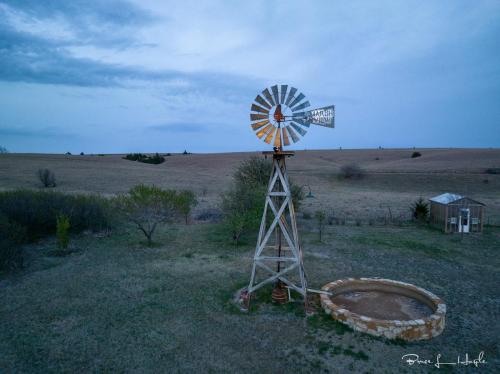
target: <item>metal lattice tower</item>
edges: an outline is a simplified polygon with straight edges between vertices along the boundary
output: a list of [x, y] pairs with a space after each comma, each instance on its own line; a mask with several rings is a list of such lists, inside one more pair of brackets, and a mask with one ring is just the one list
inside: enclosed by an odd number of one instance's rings
[[[293, 156], [293, 152], [274, 151], [265, 153], [272, 154], [273, 159], [272, 170], [266, 196], [265, 204], [256, 246], [251, 277], [248, 289], [250, 294], [265, 285], [275, 281], [280, 288], [285, 285], [295, 290], [306, 298], [307, 284], [303, 263], [303, 257], [299, 241], [295, 211], [285, 161], [286, 157]], [[268, 276], [258, 280], [257, 272], [260, 268]], [[277, 291], [273, 296], [279, 296]], [[295, 278], [290, 277], [295, 273]]]

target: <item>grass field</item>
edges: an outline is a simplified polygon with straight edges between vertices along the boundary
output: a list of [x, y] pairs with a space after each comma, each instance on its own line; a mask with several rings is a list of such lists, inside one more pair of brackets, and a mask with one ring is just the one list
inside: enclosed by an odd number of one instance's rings
[[[456, 360], [458, 355], [474, 357], [484, 350], [487, 363], [478, 372], [498, 372], [500, 358], [498, 317], [500, 308], [500, 227], [487, 226], [483, 234], [447, 235], [429, 227], [406, 223], [401, 226], [360, 224], [328, 225], [320, 243], [314, 222], [299, 215], [299, 229], [305, 254], [304, 262], [310, 286], [317, 288], [330, 281], [347, 277], [381, 277], [413, 283], [439, 295], [448, 304], [447, 325], [442, 335], [429, 341], [406, 343], [378, 339], [352, 331], [322, 314], [306, 319], [300, 302], [281, 307], [270, 304], [268, 292], [259, 293], [251, 313], [243, 314], [231, 303], [234, 293], [248, 281], [256, 236], [247, 234], [240, 247], [234, 247], [217, 223], [198, 222], [168, 226], [159, 230], [154, 248], [146, 248], [140, 233], [128, 226], [119, 227], [107, 235], [87, 233], [72, 237], [72, 255], [54, 258], [55, 237], [25, 246], [26, 266], [21, 272], [0, 274], [0, 372], [256, 372], [271, 373], [294, 372], [372, 373], [427, 372], [429, 367], [409, 367], [400, 359], [403, 354], [414, 353], [433, 360], [439, 352], [446, 360]], [[486, 169], [500, 166], [500, 150], [422, 150], [422, 158], [410, 159], [412, 150], [341, 151], [300, 151], [289, 163], [290, 173], [297, 184], [309, 184], [316, 198], [305, 200], [302, 211], [314, 211], [320, 205], [341, 215], [366, 219], [386, 213], [388, 204], [396, 212], [407, 212], [409, 204], [421, 195], [427, 197], [446, 191], [464, 193], [487, 204], [487, 212], [492, 218], [499, 213], [500, 176], [485, 173]], [[162, 165], [147, 165], [123, 160], [115, 156], [0, 155], [0, 189], [39, 188], [34, 174], [39, 167], [50, 167], [56, 174], [59, 190], [67, 192], [97, 192], [111, 196], [141, 182], [176, 188], [194, 187], [201, 201], [198, 210], [217, 205], [219, 192], [230, 179], [233, 167], [251, 154], [173, 155]], [[367, 172], [362, 180], [339, 180], [336, 176], [340, 166], [355, 161]]]

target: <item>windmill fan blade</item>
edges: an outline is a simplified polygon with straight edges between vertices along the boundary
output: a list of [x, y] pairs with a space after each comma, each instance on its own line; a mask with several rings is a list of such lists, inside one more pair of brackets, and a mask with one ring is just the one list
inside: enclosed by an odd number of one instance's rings
[[281, 92], [280, 103], [283, 104], [285, 100], [286, 93], [287, 91], [288, 85], [281, 85]]
[[276, 85], [272, 86], [271, 88], [276, 105], [277, 104], [279, 104], [279, 99], [278, 86]]
[[262, 127], [268, 124], [269, 124], [269, 120], [265, 120], [263, 121], [257, 122], [251, 125], [253, 130], [257, 130]]
[[261, 138], [269, 131], [275, 127], [271, 124], [268, 125], [260, 130], [256, 133], [257, 137]]
[[291, 121], [291, 125], [300, 135], [304, 136], [305, 135], [307, 131], [298, 126], [296, 123], [292, 122]]
[[278, 128], [276, 134], [276, 136], [274, 142], [274, 147], [276, 147], [280, 148], [282, 146], [281, 141], [281, 130], [282, 129]]
[[257, 112], [264, 113], [268, 114], [269, 112], [269, 110], [261, 107], [255, 104], [252, 104], [251, 109], [253, 111]]
[[285, 129], [289, 130], [288, 131], [288, 132], [292, 138], [293, 142], [295, 143], [299, 141], [299, 138], [293, 130], [293, 129], [288, 126], [287, 125]]
[[291, 109], [292, 108], [298, 103], [305, 98], [305, 95], [301, 93], [288, 105]]
[[292, 112], [296, 112], [298, 110], [304, 109], [310, 106], [310, 105], [309, 101], [305, 101], [305, 102], [295, 107], [292, 107]]
[[287, 132], [287, 127], [286, 127], [282, 129], [282, 134], [283, 142], [285, 146], [289, 146], [290, 144], [290, 143]]
[[286, 100], [285, 105], [287, 105], [288, 106], [290, 101], [291, 101], [297, 91], [297, 88], [292, 87]]
[[268, 133], [264, 141], [268, 144], [270, 144], [273, 138], [276, 131], [276, 129], [273, 125], [271, 129]]
[[251, 121], [261, 120], [268, 119], [268, 115], [262, 114], [255, 114], [251, 113], [250, 116]]
[[264, 107], [268, 109], [271, 109], [272, 106], [265, 100], [259, 95], [257, 95], [255, 99], [255, 101]]
[[275, 104], [275, 103], [269, 91], [270, 90], [266, 88], [264, 91], [262, 91], [263, 94], [268, 101], [271, 105], [272, 106], [276, 105]]

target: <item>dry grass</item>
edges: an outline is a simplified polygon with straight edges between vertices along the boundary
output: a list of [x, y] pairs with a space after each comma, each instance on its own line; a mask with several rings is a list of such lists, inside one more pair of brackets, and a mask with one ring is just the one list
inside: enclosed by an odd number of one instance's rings
[[[423, 157], [411, 158], [412, 149], [383, 149], [379, 150], [354, 150], [300, 151], [288, 161], [288, 169], [293, 180], [299, 185], [309, 185], [316, 199], [306, 199], [304, 209], [314, 211], [320, 208], [334, 211], [337, 216], [360, 217], [366, 220], [387, 215], [389, 206], [395, 215], [404, 214], [409, 216], [409, 206], [418, 197], [428, 198], [444, 192], [453, 192], [467, 195], [487, 204], [486, 214], [493, 222], [500, 223], [500, 200], [497, 195], [500, 188], [500, 175], [487, 174], [486, 169], [500, 166], [500, 149], [419, 149]], [[240, 162], [254, 155], [261, 156], [258, 152], [247, 153], [172, 155], [162, 165], [151, 165], [123, 160], [122, 155], [86, 156], [7, 154], [0, 156], [0, 189], [10, 189], [19, 187], [40, 188], [35, 174], [39, 168], [49, 168], [57, 174], [58, 182], [57, 190], [69, 192], [98, 192], [106, 195], [123, 192], [140, 183], [160, 185], [165, 188], [192, 189], [200, 198], [199, 210], [215, 206], [218, 202], [221, 192], [231, 180], [234, 171]], [[358, 164], [366, 172], [362, 180], [340, 180], [336, 177], [343, 164]]]

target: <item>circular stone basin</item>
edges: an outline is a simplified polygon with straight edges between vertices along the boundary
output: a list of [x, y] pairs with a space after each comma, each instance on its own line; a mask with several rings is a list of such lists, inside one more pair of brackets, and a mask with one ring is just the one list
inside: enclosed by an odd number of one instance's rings
[[378, 336], [383, 336], [390, 339], [400, 338], [409, 341], [427, 339], [440, 335], [445, 326], [446, 305], [440, 298], [430, 292], [411, 284], [386, 279], [372, 278], [350, 278], [326, 284], [322, 289], [330, 294], [321, 294], [321, 304], [326, 313], [331, 314], [333, 318], [348, 325], [356, 330]]

